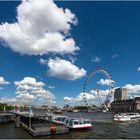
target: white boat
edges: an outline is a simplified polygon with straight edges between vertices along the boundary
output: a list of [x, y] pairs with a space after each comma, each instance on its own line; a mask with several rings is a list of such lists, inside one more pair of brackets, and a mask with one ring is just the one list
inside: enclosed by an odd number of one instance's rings
[[76, 109], [73, 109], [72, 112], [80, 112]]
[[90, 121], [89, 119], [80, 119], [70, 118], [66, 120], [65, 123], [67, 126], [68, 127], [71, 129], [89, 129], [93, 127], [93, 126]]
[[52, 113], [56, 114], [62, 114], [62, 110], [57, 110]]
[[66, 124], [64, 123], [67, 118], [68, 120], [68, 117], [66, 116], [53, 116], [52, 118], [52, 122], [59, 124]]
[[65, 124], [65, 120], [69, 118], [66, 116], [57, 115], [53, 114], [46, 113], [46, 116], [47, 120], [57, 124]]
[[135, 113], [131, 112], [133, 113], [124, 113], [116, 114], [114, 117], [114, 121], [121, 122], [126, 122], [136, 120], [140, 120], [140, 114], [139, 113]]

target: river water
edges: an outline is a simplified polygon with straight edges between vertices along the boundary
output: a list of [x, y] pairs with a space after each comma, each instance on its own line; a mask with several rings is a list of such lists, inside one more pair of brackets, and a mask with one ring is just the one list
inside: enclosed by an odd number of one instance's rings
[[91, 119], [92, 123], [94, 126], [94, 128], [90, 130], [84, 130], [72, 131], [71, 133], [67, 134], [58, 135], [50, 136], [45, 136], [33, 137], [27, 132], [22, 128], [16, 128], [14, 123], [6, 123], [0, 124], [0, 139], [11, 139], [9, 138], [16, 139], [58, 139], [140, 139], [140, 121], [135, 122], [123, 123], [117, 123], [113, 122], [113, 113], [80, 113], [82, 112], [74, 113], [64, 112], [63, 115], [66, 115], [70, 117], [81, 118], [87, 118]]

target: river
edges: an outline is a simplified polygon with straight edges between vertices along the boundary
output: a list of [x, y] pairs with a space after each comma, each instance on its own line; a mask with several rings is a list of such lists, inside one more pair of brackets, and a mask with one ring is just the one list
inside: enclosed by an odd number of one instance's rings
[[94, 125], [94, 128], [90, 130], [84, 130], [72, 131], [71, 133], [67, 134], [58, 135], [50, 136], [45, 136], [33, 137], [27, 132], [22, 128], [16, 128], [14, 123], [13, 122], [0, 124], [0, 139], [11, 139], [9, 138], [16, 139], [58, 139], [140, 139], [140, 132], [139, 134], [140, 126], [140, 121], [128, 123], [117, 123], [113, 122], [113, 113], [98, 113], [100, 112], [94, 113], [82, 113], [80, 112], [76, 113], [64, 112], [63, 115], [66, 115], [70, 117], [83, 118], [88, 118], [92, 120], [92, 124]]

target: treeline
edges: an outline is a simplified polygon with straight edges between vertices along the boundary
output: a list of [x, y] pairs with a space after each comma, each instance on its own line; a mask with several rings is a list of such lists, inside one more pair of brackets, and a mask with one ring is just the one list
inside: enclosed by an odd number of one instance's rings
[[[12, 106], [7, 106], [6, 104], [6, 109], [7, 111], [12, 110], [15, 108]], [[4, 105], [2, 104], [0, 104], [0, 111], [4, 111]]]

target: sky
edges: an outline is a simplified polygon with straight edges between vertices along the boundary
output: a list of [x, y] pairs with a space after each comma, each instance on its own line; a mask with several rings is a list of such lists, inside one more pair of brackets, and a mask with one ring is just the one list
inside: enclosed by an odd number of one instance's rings
[[84, 82], [88, 76], [98, 68], [105, 69], [112, 77], [112, 81], [114, 84], [114, 88], [121, 87], [127, 88], [128, 92], [128, 98], [135, 96], [139, 96], [140, 92], [140, 9], [140, 2], [100, 1], [67, 1], [35, 0], [23, 1], [0, 1], [0, 102], [4, 102], [12, 104], [32, 104], [36, 105], [49, 104], [53, 105], [76, 104], [84, 104], [82, 94], [86, 95], [87, 102], [95, 104], [99, 103], [96, 90], [94, 89], [100, 89], [103, 98], [106, 98], [110, 86], [108, 77], [104, 73], [99, 72], [92, 76], [86, 86], [86, 93], [83, 93]]

